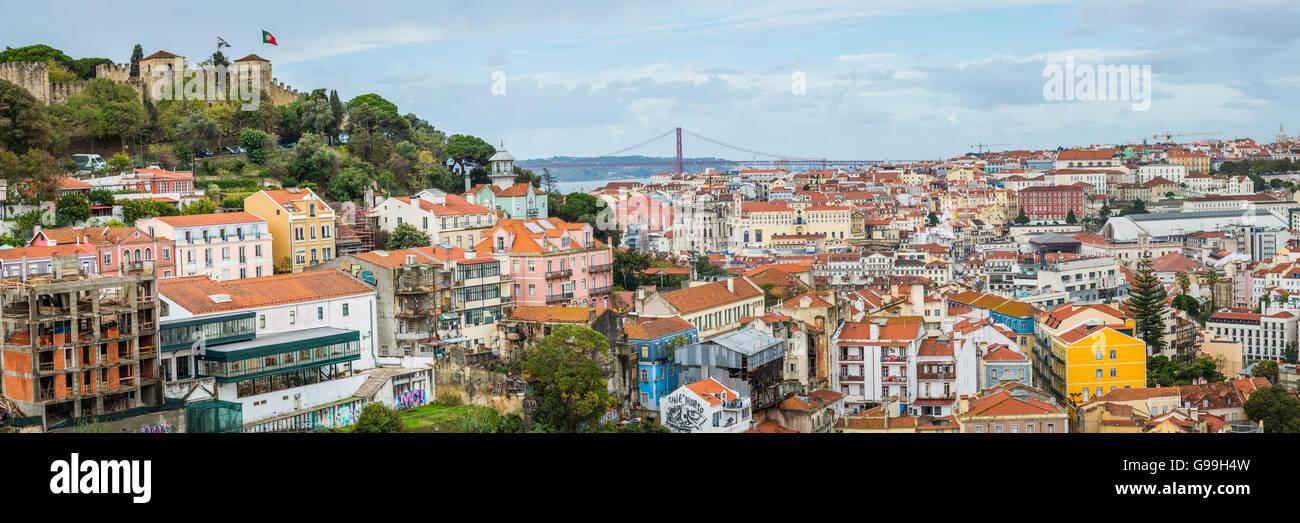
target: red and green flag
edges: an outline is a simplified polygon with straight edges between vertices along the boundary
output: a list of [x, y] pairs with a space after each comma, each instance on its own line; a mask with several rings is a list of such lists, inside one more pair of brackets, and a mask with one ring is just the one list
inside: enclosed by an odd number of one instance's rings
[[278, 45], [276, 41], [275, 37], [268, 32], [264, 30], [262, 32], [263, 43], [267, 43], [273, 45]]

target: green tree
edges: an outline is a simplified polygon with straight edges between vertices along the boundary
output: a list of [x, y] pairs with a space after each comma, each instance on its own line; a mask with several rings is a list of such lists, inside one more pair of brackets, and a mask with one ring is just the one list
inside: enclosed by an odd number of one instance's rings
[[613, 284], [632, 291], [640, 285], [643, 271], [651, 266], [651, 261], [649, 257], [631, 250], [615, 250], [612, 264]]
[[1102, 218], [1106, 218], [1110, 216], [1112, 212], [1108, 202], [1103, 204], [1099, 211], [1099, 216]]
[[119, 173], [128, 170], [134, 166], [134, 161], [124, 152], [118, 152], [108, 159], [107, 163], [111, 171]]
[[932, 227], [937, 225], [939, 221], [939, 217], [932, 211], [927, 214], [926, 221], [927, 225]]
[[1030, 220], [1025, 213], [1023, 207], [1019, 212], [1018, 216], [1013, 220], [1015, 224], [1019, 225], [1023, 225], [1028, 224]]
[[577, 325], [560, 325], [538, 343], [537, 347], [527, 353], [523, 365], [524, 375], [533, 385], [528, 395], [539, 403], [534, 419], [549, 432], [581, 432], [593, 426], [602, 415], [616, 404], [616, 400], [607, 390], [607, 382], [602, 376], [600, 367], [591, 357], [603, 357], [609, 353], [608, 339], [602, 334], [586, 327]]
[[1218, 309], [1217, 297], [1215, 289], [1216, 283], [1220, 280], [1217, 271], [1211, 270], [1207, 270], [1201, 273], [1202, 281], [1209, 287], [1210, 293], [1210, 307], [1206, 310], [1213, 311]]
[[183, 214], [188, 215], [192, 215], [211, 214], [217, 212], [217, 206], [213, 201], [206, 197], [204, 197], [185, 207]]
[[139, 44], [135, 44], [131, 55], [129, 76], [132, 78], [136, 78], [140, 76], [139, 65], [139, 61], [143, 59], [144, 55], [142, 46]]
[[1273, 386], [1253, 392], [1243, 406], [1244, 412], [1248, 418], [1262, 425], [1265, 433], [1300, 433], [1300, 402], [1284, 388], [1278, 385]]
[[1164, 316], [1165, 308], [1164, 301], [1167, 297], [1163, 284], [1159, 280], [1152, 268], [1150, 256], [1144, 256], [1139, 262], [1139, 266], [1127, 303], [1132, 309], [1136, 317], [1136, 336], [1146, 342], [1149, 351], [1157, 353], [1164, 349], [1165, 343], [1163, 338], [1165, 329]]
[[362, 199], [365, 190], [370, 182], [370, 178], [363, 169], [350, 167], [342, 170], [339, 175], [330, 179], [327, 185], [328, 192], [336, 199], [342, 201]]
[[486, 164], [488, 160], [496, 151], [494, 147], [481, 139], [473, 136], [456, 134], [448, 138], [445, 150], [447, 157], [452, 160], [453, 164], [461, 174], [465, 174], [470, 168]]
[[353, 429], [353, 433], [398, 433], [405, 432], [406, 427], [398, 411], [378, 402], [371, 402], [366, 405], [358, 417]]
[[178, 126], [176, 132], [178, 142], [186, 147], [190, 151], [206, 148], [221, 135], [221, 130], [217, 123], [204, 112], [196, 112], [189, 115], [189, 117]]
[[1252, 369], [1252, 377], [1263, 377], [1274, 383], [1278, 382], [1278, 375], [1279, 369], [1277, 363], [1278, 362], [1267, 360], [1256, 361]]
[[266, 150], [268, 139], [267, 134], [261, 130], [250, 128], [245, 128], [240, 130], [240, 145], [246, 149], [249, 160], [254, 164], [263, 165], [268, 161], [268, 154]]
[[1186, 312], [1191, 317], [1196, 317], [1199, 313], [1199, 304], [1196, 299], [1186, 294], [1180, 294], [1174, 297], [1172, 304], [1174, 308]]
[[20, 86], [6, 80], [0, 80], [0, 147], [20, 154], [32, 149], [42, 149], [49, 146], [52, 130], [42, 110], [42, 103]]
[[91, 214], [91, 210], [88, 201], [84, 195], [77, 193], [72, 193], [63, 196], [58, 199], [56, 213], [56, 220], [61, 225], [73, 225], [84, 221], [90, 218]]
[[1292, 364], [1300, 363], [1300, 351], [1297, 350], [1297, 342], [1289, 342], [1284, 349], [1283, 356], [1283, 363]]
[[1070, 225], [1074, 225], [1078, 223], [1078, 219], [1074, 213], [1073, 209], [1068, 211], [1066, 218], [1066, 224]]
[[166, 203], [150, 199], [129, 199], [122, 202], [123, 219], [127, 222], [132, 224], [136, 221], [143, 218], [162, 216], [172, 216], [179, 215], [180, 211], [175, 207]]
[[386, 248], [389, 250], [396, 250], [430, 246], [431, 241], [429, 235], [420, 231], [408, 223], [403, 223], [395, 227], [393, 231], [388, 235]]

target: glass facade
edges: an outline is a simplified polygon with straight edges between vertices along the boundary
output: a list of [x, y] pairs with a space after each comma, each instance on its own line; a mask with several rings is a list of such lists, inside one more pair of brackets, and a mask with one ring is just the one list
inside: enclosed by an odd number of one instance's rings
[[248, 313], [235, 316], [186, 321], [162, 325], [159, 332], [161, 350], [168, 351], [189, 348], [201, 333], [208, 345], [245, 339], [251, 339], [255, 336], [254, 313]]
[[[262, 354], [251, 357], [229, 361], [220, 361], [209, 359], [203, 362], [205, 375], [216, 377], [220, 381], [229, 382], [244, 377], [257, 377], [273, 374], [287, 373], [298, 370], [304, 366], [320, 367], [346, 359], [360, 359], [360, 341], [348, 341], [337, 343], [303, 347], [272, 354]], [[314, 368], [305, 370], [318, 371]]]
[[457, 280], [462, 281], [470, 279], [490, 277], [494, 277], [500, 274], [500, 262], [486, 262], [482, 263], [462, 264], [457, 266]]

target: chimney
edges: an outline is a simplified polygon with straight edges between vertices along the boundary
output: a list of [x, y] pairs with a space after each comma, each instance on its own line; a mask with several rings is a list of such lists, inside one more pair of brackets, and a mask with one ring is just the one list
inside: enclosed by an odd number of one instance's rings
[[920, 284], [911, 284], [911, 299], [913, 306], [921, 311], [921, 315], [924, 315], [924, 287]]
[[873, 340], [879, 339], [879, 333], [880, 325], [873, 321], [869, 326], [870, 338]]
[[726, 280], [726, 284], [728, 291], [734, 293], [734, 283], [733, 283], [735, 278], [729, 278]]

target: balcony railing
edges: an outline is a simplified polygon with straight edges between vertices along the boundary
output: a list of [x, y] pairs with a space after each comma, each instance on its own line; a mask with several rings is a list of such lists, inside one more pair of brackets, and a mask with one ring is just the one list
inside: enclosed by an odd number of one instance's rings
[[841, 355], [839, 359], [842, 361], [850, 361], [859, 362], [864, 361], [864, 357], [861, 355]]
[[134, 377], [129, 376], [127, 377], [123, 377], [119, 379], [119, 387], [129, 387], [134, 385]]
[[548, 271], [546, 274], [545, 279], [549, 280], [554, 279], [563, 278], [571, 276], [573, 271], [570, 269], [563, 269], [565, 270], [553, 271]]
[[891, 364], [903, 364], [907, 362], [907, 356], [882, 356], [881, 361], [882, 363]]
[[49, 362], [41, 362], [39, 365], [39, 370], [42, 372], [49, 372], [55, 370], [55, 365], [53, 361]]
[[593, 288], [590, 293], [591, 296], [597, 296], [604, 295], [608, 294], [612, 292], [612, 286], [602, 286]]
[[593, 265], [588, 268], [588, 272], [606, 272], [612, 270], [612, 264], [605, 264]]
[[881, 382], [899, 383], [906, 382], [908, 377], [905, 375], [889, 375], [887, 376], [881, 376]]
[[140, 357], [145, 358], [154, 356], [157, 352], [157, 347], [150, 345], [140, 346], [138, 352]]
[[840, 381], [859, 382], [864, 381], [865, 377], [864, 375], [860, 375], [840, 374]]
[[568, 293], [554, 294], [547, 297], [547, 303], [553, 303], [565, 301], [573, 299], [574, 294], [571, 292]]
[[918, 372], [917, 379], [926, 380], [950, 380], [955, 379], [955, 373], [951, 372]]

